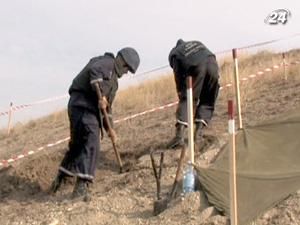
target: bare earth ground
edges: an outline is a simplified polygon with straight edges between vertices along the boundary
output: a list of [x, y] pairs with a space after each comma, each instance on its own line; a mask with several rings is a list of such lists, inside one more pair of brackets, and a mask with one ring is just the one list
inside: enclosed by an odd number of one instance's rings
[[[219, 214], [206, 202], [202, 192], [195, 192], [181, 201], [180, 197], [173, 201], [169, 208], [157, 216], [153, 216], [153, 205], [156, 195], [156, 187], [149, 156], [150, 150], [156, 149], [165, 151], [165, 160], [162, 177], [162, 195], [169, 191], [174, 179], [180, 151], [166, 150], [163, 146], [174, 136], [174, 116], [175, 107], [140, 117], [116, 125], [116, 130], [119, 135], [118, 146], [123, 159], [127, 164], [128, 172], [119, 174], [112, 147], [108, 139], [104, 140], [98, 162], [95, 181], [91, 188], [92, 192], [92, 200], [87, 203], [75, 200], [70, 200], [70, 194], [72, 190], [72, 181], [65, 185], [63, 189], [55, 196], [48, 195], [46, 191], [55, 175], [62, 156], [67, 149], [66, 143], [38, 153], [21, 160], [10, 167], [0, 171], [0, 224], [47, 224], [51, 225], [62, 224], [188, 224], [218, 225], [229, 224], [227, 218]], [[288, 81], [278, 79], [268, 80], [262, 85], [255, 81], [248, 91], [248, 98], [244, 101], [243, 112], [245, 125], [255, 124], [266, 119], [270, 119], [283, 112], [300, 106], [300, 79], [291, 76]], [[207, 135], [217, 136], [217, 141], [206, 149], [205, 153], [200, 155], [198, 150], [196, 154], [196, 164], [208, 165], [226, 139], [227, 121], [227, 107], [225, 91], [221, 91], [214, 119], [211, 128], [206, 131]], [[252, 224], [263, 225], [271, 224], [285, 225], [300, 224], [300, 192], [294, 194], [287, 199], [263, 214]], [[61, 130], [56, 132], [49, 130], [53, 134], [54, 140], [65, 138], [68, 134], [68, 128], [62, 126]], [[36, 148], [48, 141], [43, 139], [39, 144], [35, 135]], [[4, 157], [2, 153], [0, 160]]]

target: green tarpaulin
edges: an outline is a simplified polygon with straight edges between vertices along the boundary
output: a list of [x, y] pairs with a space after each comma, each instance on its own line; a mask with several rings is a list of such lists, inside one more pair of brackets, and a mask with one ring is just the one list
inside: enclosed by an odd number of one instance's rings
[[[237, 132], [236, 139], [237, 180], [238, 216], [239, 225], [247, 224], [290, 195], [300, 189], [300, 109], [284, 115], [277, 119], [252, 127], [248, 127]], [[217, 209], [229, 216], [230, 212], [229, 185], [229, 148], [227, 144], [221, 151], [219, 155], [211, 167], [207, 168], [199, 168], [199, 178], [201, 183], [210, 203], [214, 205]]]

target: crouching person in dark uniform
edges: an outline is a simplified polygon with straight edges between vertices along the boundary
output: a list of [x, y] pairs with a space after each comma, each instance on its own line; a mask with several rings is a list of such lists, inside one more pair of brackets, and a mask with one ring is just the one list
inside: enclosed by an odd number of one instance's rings
[[179, 101], [178, 107], [176, 113], [176, 133], [174, 138], [167, 145], [168, 148], [175, 148], [184, 145], [185, 128], [187, 127], [187, 106], [186, 83], [186, 78], [188, 75], [192, 76], [193, 84], [193, 97], [195, 117], [194, 119], [195, 125], [195, 131], [194, 136], [196, 144], [202, 140], [203, 128], [207, 126], [212, 118], [219, 89], [218, 78], [219, 80], [218, 66], [215, 55], [205, 46], [200, 41], [191, 41], [185, 42], [179, 38], [175, 47], [171, 51], [169, 55], [169, 63], [173, 70]]
[[[135, 49], [128, 47], [120, 50], [115, 58], [112, 53], [106, 53], [102, 56], [92, 58], [79, 74], [75, 77], [69, 90], [70, 98], [68, 105], [68, 112], [70, 123], [70, 136], [69, 149], [66, 153], [60, 165], [57, 175], [50, 188], [50, 192], [55, 193], [60, 187], [65, 178], [69, 176], [75, 176], [77, 180], [71, 197], [81, 197], [88, 198], [88, 184], [93, 181], [95, 174], [97, 155], [100, 148], [100, 133], [102, 122], [99, 112], [98, 104], [103, 108], [107, 108], [108, 113], [111, 113], [111, 106], [118, 88], [118, 79], [128, 72], [135, 73], [139, 65], [140, 60], [138, 54]], [[98, 99], [96, 88], [100, 87], [102, 99]], [[113, 139], [115, 139], [115, 132], [112, 132]], [[107, 124], [103, 124], [104, 128], [107, 129]]]

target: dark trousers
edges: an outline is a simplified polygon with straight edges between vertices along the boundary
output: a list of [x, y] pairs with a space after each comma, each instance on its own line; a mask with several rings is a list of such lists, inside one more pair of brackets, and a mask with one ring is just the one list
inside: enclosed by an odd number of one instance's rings
[[[200, 122], [202, 119], [207, 125], [212, 118], [215, 107], [215, 105], [219, 90], [219, 83], [218, 81], [219, 77], [218, 66], [216, 61], [214, 57], [209, 57], [206, 61], [202, 63], [198, 66], [190, 69], [189, 73], [193, 78], [193, 99], [195, 115], [195, 122]], [[181, 94], [178, 105], [176, 113], [177, 122], [182, 124], [187, 125], [187, 105], [186, 84], [185, 80], [181, 80], [177, 79], [182, 83], [177, 85], [181, 87]]]
[[99, 123], [97, 117], [95, 113], [80, 107], [75, 107], [69, 106], [68, 111], [70, 122], [70, 136], [69, 149], [66, 153], [61, 163], [59, 170], [67, 175], [72, 176], [76, 176], [87, 180], [92, 181], [95, 175], [96, 163], [98, 153], [100, 149], [99, 136]]

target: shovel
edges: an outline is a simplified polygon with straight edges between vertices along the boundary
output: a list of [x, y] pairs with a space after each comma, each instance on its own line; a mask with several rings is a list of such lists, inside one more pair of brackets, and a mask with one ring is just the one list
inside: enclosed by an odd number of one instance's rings
[[150, 154], [152, 166], [154, 171], [154, 175], [156, 179], [157, 187], [157, 200], [154, 201], [154, 208], [153, 213], [155, 216], [159, 214], [165, 210], [168, 206], [172, 199], [176, 197], [176, 194], [178, 190], [179, 179], [180, 177], [180, 173], [183, 163], [185, 156], [186, 149], [184, 145], [181, 151], [180, 158], [178, 164], [174, 182], [173, 183], [171, 191], [167, 196], [166, 198], [162, 199], [161, 200], [160, 193], [160, 186], [161, 172], [163, 161], [163, 152], [161, 153], [160, 166], [159, 174], [158, 172], [157, 174], [155, 162], [153, 156], [153, 152]]
[[164, 158], [164, 153], [162, 152], [160, 152], [160, 158], [159, 171], [157, 171], [157, 166], [154, 159], [154, 152], [153, 150], [150, 154], [151, 162], [154, 174], [155, 180], [156, 178], [157, 194], [157, 200], [154, 201], [154, 211], [153, 211], [155, 216], [162, 212], [163, 211], [167, 208], [167, 199], [162, 199], [160, 195], [161, 188], [160, 183], [162, 171], [163, 162]]
[[[118, 150], [117, 150], [115, 141], [112, 136], [112, 132], [113, 132], [108, 116], [106, 109], [102, 109], [99, 104], [99, 112], [103, 111], [102, 112], [104, 117], [104, 119], [107, 125], [108, 129], [109, 135], [111, 139], [114, 151], [119, 165], [119, 172], [122, 173], [123, 171], [123, 166], [121, 158]], [[102, 96], [100, 88], [99, 83], [95, 83], [97, 95], [99, 100], [102, 99]], [[101, 120], [102, 122], [101, 115], [100, 113], [100, 116], [100, 122]], [[101, 125], [102, 125], [102, 123], [101, 121]], [[103, 134], [102, 135], [103, 137]]]

